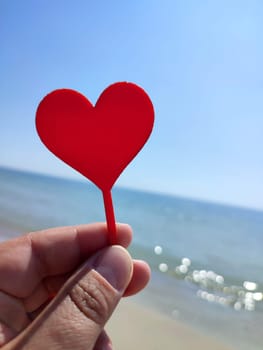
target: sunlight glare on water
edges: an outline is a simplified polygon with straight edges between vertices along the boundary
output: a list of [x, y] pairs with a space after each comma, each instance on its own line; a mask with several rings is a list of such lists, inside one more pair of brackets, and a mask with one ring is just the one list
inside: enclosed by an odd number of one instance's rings
[[154, 247], [154, 251], [156, 255], [161, 255], [163, 250], [161, 246], [158, 245]]

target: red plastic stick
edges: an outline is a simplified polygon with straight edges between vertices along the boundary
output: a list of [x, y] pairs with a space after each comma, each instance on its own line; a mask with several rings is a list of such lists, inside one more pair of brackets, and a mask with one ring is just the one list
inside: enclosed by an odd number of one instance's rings
[[107, 223], [110, 244], [113, 245], [117, 244], [116, 229], [115, 217], [111, 193], [110, 191], [102, 191], [103, 195], [104, 205]]

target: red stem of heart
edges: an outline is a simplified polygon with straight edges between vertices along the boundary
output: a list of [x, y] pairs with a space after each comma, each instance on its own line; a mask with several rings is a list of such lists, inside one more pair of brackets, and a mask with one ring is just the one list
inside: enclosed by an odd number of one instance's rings
[[109, 240], [111, 245], [113, 245], [117, 243], [116, 232], [116, 224], [115, 220], [114, 211], [111, 193], [110, 191], [103, 191], [103, 197], [105, 210], [107, 225], [109, 236]]

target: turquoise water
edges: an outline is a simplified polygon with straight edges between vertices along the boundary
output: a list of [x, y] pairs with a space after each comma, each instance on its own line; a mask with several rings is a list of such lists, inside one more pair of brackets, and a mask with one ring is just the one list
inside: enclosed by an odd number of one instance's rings
[[[116, 188], [113, 192], [116, 220], [131, 224], [134, 231], [134, 239], [130, 251], [134, 256], [148, 261], [154, 273], [149, 287], [138, 299], [158, 309], [172, 317], [197, 327], [201, 330], [221, 339], [239, 349], [262, 349], [263, 343], [260, 331], [263, 319], [263, 276], [262, 272], [263, 262], [262, 246], [263, 242], [263, 212], [220, 205], [163, 195]], [[23, 232], [61, 225], [68, 225], [99, 221], [105, 221], [103, 203], [100, 191], [88, 182], [74, 181], [0, 168], [0, 239], [4, 240]]]

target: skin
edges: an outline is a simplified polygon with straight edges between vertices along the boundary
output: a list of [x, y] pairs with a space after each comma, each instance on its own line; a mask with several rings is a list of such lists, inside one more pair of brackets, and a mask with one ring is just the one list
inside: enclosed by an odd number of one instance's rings
[[[102, 223], [56, 228], [35, 232], [4, 242], [0, 244], [0, 346], [3, 350], [20, 349], [25, 348], [18, 341], [25, 339], [33, 339], [25, 349], [37, 349], [35, 338], [39, 342], [45, 338], [44, 342], [49, 342], [45, 330], [45, 324], [52, 325], [52, 330], [56, 333], [56, 326], [59, 330], [60, 318], [56, 318], [56, 311], [60, 302], [65, 311], [68, 306], [66, 296], [76, 283], [77, 279], [84, 275], [82, 265], [89, 259], [108, 247], [108, 235], [106, 225]], [[118, 304], [120, 296], [129, 296], [137, 293], [145, 287], [150, 277], [150, 269], [144, 261], [132, 260], [132, 266], [125, 290], [121, 294], [99, 276], [95, 275], [95, 279]], [[82, 345], [78, 339], [76, 349], [81, 348], [97, 350], [111, 349], [110, 339], [103, 329], [104, 324], [96, 328], [99, 334], [94, 344], [88, 344]], [[125, 224], [117, 224], [117, 244], [125, 248], [131, 243], [132, 237], [131, 228]], [[84, 269], [86, 274], [94, 278], [93, 273]], [[74, 345], [75, 339], [70, 339]], [[48, 348], [55, 348], [51, 344]], [[76, 331], [73, 336], [77, 338]], [[112, 312], [116, 305], [112, 306]], [[79, 268], [81, 272], [76, 273]]]

